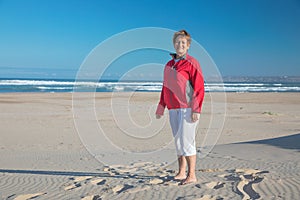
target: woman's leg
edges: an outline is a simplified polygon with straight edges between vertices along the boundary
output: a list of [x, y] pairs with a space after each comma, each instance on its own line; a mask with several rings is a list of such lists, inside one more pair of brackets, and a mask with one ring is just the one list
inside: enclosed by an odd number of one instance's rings
[[192, 112], [191, 109], [186, 109], [186, 110], [182, 124], [182, 135], [183, 151], [186, 156], [185, 157], [187, 162], [188, 172], [187, 178], [181, 183], [183, 184], [192, 183], [197, 181], [196, 174], [195, 175], [196, 163], [196, 143], [195, 141], [196, 129], [198, 122], [192, 122], [191, 115]]
[[170, 123], [172, 130], [175, 145], [178, 157], [178, 168], [179, 170], [174, 179], [178, 180], [182, 180], [186, 179], [186, 169], [187, 163], [185, 157], [179, 155], [182, 155], [181, 136], [182, 132], [181, 131], [181, 125], [182, 117], [181, 110], [179, 109], [172, 109], [174, 110], [169, 110], [169, 117]]
[[178, 162], [179, 170], [177, 174], [174, 178], [174, 179], [178, 180], [182, 180], [186, 179], [186, 168], [187, 162], [185, 157], [183, 156], [178, 156]]
[[196, 164], [196, 155], [191, 155], [193, 156], [186, 156], [187, 163], [188, 167], [188, 175], [186, 179], [182, 182], [182, 184], [186, 184], [196, 182], [197, 180], [195, 172]]

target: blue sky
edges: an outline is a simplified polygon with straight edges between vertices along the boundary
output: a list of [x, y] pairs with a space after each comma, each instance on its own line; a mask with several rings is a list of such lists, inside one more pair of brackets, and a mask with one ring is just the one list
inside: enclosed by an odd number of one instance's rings
[[[222, 75], [265, 76], [300, 75], [300, 0], [288, 0], [284, 1], [278, 0], [218, 0], [204, 1], [200, 0], [188, 1], [139, 0], [135, 1], [121, 0], [117, 1], [103, 0], [0, 0], [0, 78], [46, 78], [73, 78], [85, 58], [97, 45], [115, 34], [131, 29], [145, 27], [160, 27], [174, 30], [185, 29], [191, 33], [193, 39], [202, 45], [213, 59]], [[155, 52], [151, 57], [157, 62], [165, 63], [170, 57], [162, 53], [154, 59]], [[116, 77], [123, 66], [116, 66], [110, 70], [109, 74]], [[147, 63], [152, 61], [148, 58], [144, 62], [142, 54], [137, 54], [135, 59], [140, 59], [140, 63]], [[116, 62], [121, 65], [123, 62]]]

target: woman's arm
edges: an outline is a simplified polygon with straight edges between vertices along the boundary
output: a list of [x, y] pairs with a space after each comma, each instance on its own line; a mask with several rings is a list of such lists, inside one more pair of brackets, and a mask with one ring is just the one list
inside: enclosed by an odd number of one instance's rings
[[201, 68], [200, 69], [200, 64], [196, 61], [195, 60], [192, 64], [191, 75], [190, 80], [193, 87], [193, 93], [191, 106], [193, 114], [194, 113], [200, 113], [201, 111], [202, 106], [204, 98], [204, 92], [205, 94], [204, 87], [204, 80]]
[[162, 89], [160, 97], [160, 100], [157, 107], [156, 112], [156, 118], [158, 119], [163, 115], [166, 105], [166, 104], [164, 100], [164, 94], [165, 86], [163, 86]]

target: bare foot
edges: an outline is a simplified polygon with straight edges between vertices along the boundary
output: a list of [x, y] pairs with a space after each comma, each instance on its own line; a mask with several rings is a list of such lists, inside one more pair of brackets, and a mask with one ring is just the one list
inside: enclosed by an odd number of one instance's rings
[[196, 177], [192, 177], [188, 176], [186, 179], [181, 182], [181, 185], [191, 184], [192, 183], [196, 183], [197, 182], [197, 178]]
[[174, 180], [181, 180], [179, 181], [184, 180], [187, 178], [186, 175], [187, 174], [183, 174], [179, 173], [174, 177]]

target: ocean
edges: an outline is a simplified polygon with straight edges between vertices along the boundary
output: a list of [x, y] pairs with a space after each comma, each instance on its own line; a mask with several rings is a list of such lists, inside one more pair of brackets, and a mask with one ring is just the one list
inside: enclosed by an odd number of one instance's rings
[[[46, 92], [50, 93], [65, 92], [78, 92], [76, 91], [85, 92], [130, 92], [134, 91], [141, 92], [161, 92], [162, 82], [158, 81], [125, 81], [119, 82], [115, 80], [105, 80], [97, 82], [93, 81], [77, 81], [69, 79], [56, 79], [52, 80], [48, 79], [2, 79], [0, 81], [0, 93], [25, 92]], [[206, 92], [233, 92], [237, 93], [254, 92], [300, 92], [300, 77], [224, 77], [222, 83], [210, 81], [205, 83], [205, 88]]]

